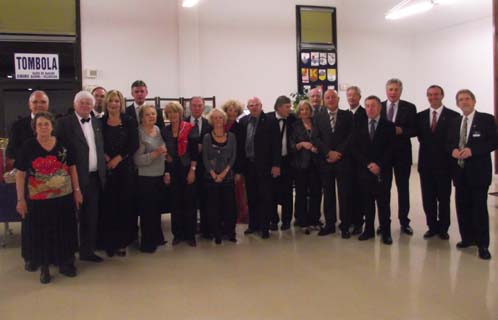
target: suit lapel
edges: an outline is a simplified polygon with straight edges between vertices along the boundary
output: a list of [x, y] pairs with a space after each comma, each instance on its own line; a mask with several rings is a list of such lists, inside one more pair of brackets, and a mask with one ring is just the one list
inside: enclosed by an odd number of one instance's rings
[[74, 114], [72, 115], [71, 116], [71, 121], [73, 122], [73, 126], [75, 130], [76, 135], [87, 147], [88, 145], [79, 121], [76, 115]]
[[478, 130], [479, 120], [479, 115], [477, 111], [476, 110], [471, 124], [469, 124], [469, 130], [468, 137], [466, 145], [467, 147], [474, 139], [473, 137], [475, 132]]

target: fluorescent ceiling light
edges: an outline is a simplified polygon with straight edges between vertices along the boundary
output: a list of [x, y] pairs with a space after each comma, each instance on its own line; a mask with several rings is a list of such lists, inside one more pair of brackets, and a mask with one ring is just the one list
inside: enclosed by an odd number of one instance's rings
[[428, 0], [425, 1], [417, 2], [410, 4], [411, 1], [404, 1], [390, 10], [384, 17], [388, 20], [395, 20], [420, 13], [428, 11], [432, 9], [434, 5], [434, 1]]
[[182, 3], [182, 7], [189, 8], [190, 8], [196, 5], [199, 1], [200, 0], [183, 0]]

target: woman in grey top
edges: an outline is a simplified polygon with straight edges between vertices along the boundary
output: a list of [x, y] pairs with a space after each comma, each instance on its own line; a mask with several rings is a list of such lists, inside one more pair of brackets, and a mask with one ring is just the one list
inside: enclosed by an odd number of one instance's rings
[[161, 225], [161, 199], [163, 196], [163, 180], [165, 169], [165, 158], [167, 151], [159, 129], [155, 124], [157, 117], [155, 106], [145, 105], [139, 110], [139, 147], [134, 156], [134, 160], [135, 164], [138, 169], [138, 206], [140, 214], [141, 241], [140, 248], [142, 252], [152, 253], [156, 251], [157, 247], [166, 243], [163, 236]]
[[208, 217], [214, 236], [216, 244], [222, 244], [222, 235], [225, 235], [231, 242], [236, 242], [235, 227], [236, 219], [235, 200], [233, 167], [236, 159], [237, 147], [236, 138], [233, 133], [226, 131], [225, 127], [227, 120], [227, 115], [222, 109], [213, 109], [208, 116], [209, 123], [213, 128], [212, 133], [204, 135], [203, 142], [203, 160], [205, 168], [208, 188], [207, 189], [207, 199]]

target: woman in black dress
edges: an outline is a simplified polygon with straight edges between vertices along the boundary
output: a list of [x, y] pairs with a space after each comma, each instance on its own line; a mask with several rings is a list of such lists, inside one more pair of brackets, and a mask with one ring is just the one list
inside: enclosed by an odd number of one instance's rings
[[41, 266], [40, 282], [45, 284], [51, 281], [49, 265], [57, 265], [61, 274], [70, 277], [76, 276], [76, 269], [74, 265], [74, 254], [78, 249], [76, 216], [75, 209], [79, 207], [83, 199], [79, 186], [76, 168], [67, 148], [63, 145], [52, 135], [54, 127], [54, 118], [49, 112], [38, 112], [33, 119], [33, 128], [36, 138], [29, 139], [24, 144], [19, 154], [15, 164], [17, 171], [16, 177], [17, 203], [16, 209], [29, 227], [27, 236], [22, 240], [28, 241], [27, 246], [26, 258], [35, 265]]
[[[297, 111], [298, 121], [295, 122], [290, 140], [290, 151], [293, 155], [291, 164], [295, 173], [295, 213], [297, 220], [301, 222], [301, 227], [304, 228], [306, 234], [310, 234], [310, 227], [318, 227], [320, 223], [321, 190], [319, 168], [319, 164], [317, 156], [317, 148], [311, 143], [312, 123], [311, 117], [312, 113], [312, 107], [308, 100], [304, 100], [299, 103]], [[309, 194], [309, 204], [306, 199]]]
[[171, 185], [171, 193], [172, 206], [171, 215], [172, 231], [174, 238], [172, 244], [176, 245], [183, 241], [187, 241], [190, 246], [195, 247], [196, 215], [194, 207], [193, 190], [198, 153], [198, 148], [196, 144], [197, 135], [195, 130], [191, 130], [194, 126], [188, 122], [180, 120], [183, 118], [183, 108], [178, 102], [170, 102], [165, 107], [165, 112], [166, 118], [170, 121], [169, 125], [162, 129], [162, 136], [165, 142], [167, 151], [166, 160], [166, 171], [164, 180], [167, 185]]
[[133, 184], [134, 180], [133, 163], [133, 156], [138, 147], [138, 132], [136, 122], [132, 118], [125, 114], [125, 103], [123, 95], [118, 90], [111, 90], [106, 94], [103, 105], [105, 114], [102, 119], [105, 158], [107, 169], [106, 185], [103, 194], [100, 233], [99, 237], [101, 245], [109, 257], [115, 255], [126, 256], [126, 248], [134, 239], [134, 234], [136, 226], [136, 220], [133, 209]]

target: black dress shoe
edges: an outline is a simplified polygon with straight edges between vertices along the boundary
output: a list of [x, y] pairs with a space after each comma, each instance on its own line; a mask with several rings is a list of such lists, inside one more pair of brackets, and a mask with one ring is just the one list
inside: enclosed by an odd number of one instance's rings
[[489, 260], [491, 259], [491, 255], [488, 249], [486, 248], [479, 248], [478, 252], [479, 258], [485, 260]]
[[290, 228], [290, 223], [283, 223], [281, 226], [281, 230], [284, 231], [289, 230]]
[[43, 266], [41, 267], [40, 278], [40, 282], [43, 284], [48, 284], [51, 280], [50, 272], [49, 271], [49, 267], [47, 266]]
[[116, 255], [120, 257], [122, 257], [126, 256], [126, 249], [120, 249], [116, 251]]
[[387, 245], [391, 245], [393, 242], [391, 236], [382, 236], [382, 242]]
[[102, 258], [95, 254], [90, 254], [92, 255], [84, 256], [80, 256], [80, 260], [83, 261], [93, 262], [98, 263], [102, 262], [103, 260]]
[[68, 264], [64, 265], [61, 265], [59, 268], [59, 273], [60, 273], [67, 277], [76, 277], [77, 273], [75, 266], [72, 264]]
[[375, 235], [368, 233], [365, 232], [361, 234], [358, 238], [359, 241], [364, 241], [368, 240], [375, 237], [373, 236]]
[[309, 228], [306, 228], [304, 231], [305, 234], [308, 235], [311, 233], [311, 232]]
[[105, 251], [108, 257], [113, 257], [115, 253], [114, 250], [106, 249]]
[[407, 235], [413, 235], [413, 229], [408, 225], [406, 226], [401, 226], [401, 232]]
[[194, 238], [193, 240], [189, 240], [188, 243], [188, 245], [192, 247], [196, 247], [197, 246], [196, 241]]
[[38, 266], [34, 263], [29, 261], [25, 261], [24, 269], [29, 272], [34, 272], [38, 270]]
[[227, 239], [231, 242], [236, 243], [237, 241], [237, 239], [235, 235], [231, 236]]
[[174, 239], [173, 237], [172, 244], [174, 246], [175, 246], [181, 243], [182, 240], [176, 237]]
[[345, 230], [347, 231], [342, 231], [341, 235], [342, 239], [349, 239], [351, 235], [349, 231]]
[[263, 239], [267, 239], [271, 236], [270, 235], [269, 231], [265, 230], [267, 231], [262, 231], [261, 238]]
[[270, 223], [269, 228], [271, 231], [277, 231], [278, 229], [278, 223]]
[[468, 242], [469, 241], [461, 241], [456, 244], [456, 246], [457, 248], [462, 249], [467, 248], [471, 246], [476, 245], [476, 243], [472, 241]]
[[354, 226], [354, 227], [351, 233], [353, 235], [357, 235], [362, 234], [363, 230], [362, 226]]
[[377, 236], [378, 235], [381, 235], [382, 234], [382, 230], [380, 226], [379, 226], [376, 231]]
[[247, 228], [244, 232], [244, 234], [249, 235], [247, 234], [252, 234], [256, 231], [255, 230], [251, 228]]
[[222, 240], [221, 237], [215, 237], [215, 241], [214, 239], [215, 244], [219, 245], [222, 244]]
[[335, 226], [328, 226], [326, 225], [325, 227], [321, 228], [320, 232], [319, 230], [318, 236], [324, 236], [335, 233]]
[[423, 237], [424, 239], [428, 239], [433, 237], [438, 234], [437, 233], [437, 232], [434, 231], [429, 229], [429, 230], [424, 233]]
[[439, 238], [442, 240], [449, 240], [450, 237], [448, 233], [447, 232], [443, 232], [439, 234]]
[[157, 247], [155, 246], [151, 247], [141, 247], [140, 250], [141, 252], [146, 253], [155, 253], [157, 249]]

